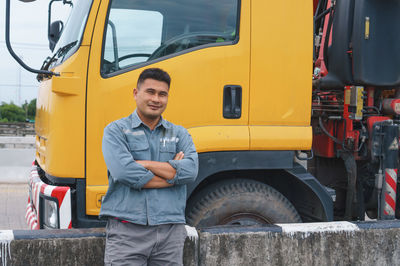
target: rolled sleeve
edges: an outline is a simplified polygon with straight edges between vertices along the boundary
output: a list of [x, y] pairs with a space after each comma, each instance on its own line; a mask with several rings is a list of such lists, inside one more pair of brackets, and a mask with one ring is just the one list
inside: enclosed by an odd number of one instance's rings
[[179, 135], [178, 150], [183, 151], [184, 155], [184, 159], [180, 160], [169, 160], [168, 163], [177, 171], [173, 179], [167, 180], [168, 183], [173, 184], [180, 185], [187, 184], [192, 182], [196, 179], [198, 172], [198, 155], [195, 148], [192, 138], [185, 128], [182, 127], [181, 134]]
[[102, 148], [103, 155], [107, 168], [110, 173], [111, 178], [116, 181], [133, 188], [139, 190], [154, 177], [154, 174], [135, 161], [128, 148], [128, 144], [121, 128], [114, 122], [113, 122], [104, 129]]
[[180, 175], [180, 164], [176, 163], [179, 161], [173, 160], [169, 160], [168, 162], [176, 171], [176, 173], [173, 179], [166, 180], [167, 182], [167, 183], [171, 184], [175, 184]]
[[140, 189], [139, 190], [146, 184], [154, 177], [154, 174], [149, 170], [147, 170], [147, 173], [143, 176], [139, 178], [138, 182], [134, 185], [132, 186], [136, 189]]

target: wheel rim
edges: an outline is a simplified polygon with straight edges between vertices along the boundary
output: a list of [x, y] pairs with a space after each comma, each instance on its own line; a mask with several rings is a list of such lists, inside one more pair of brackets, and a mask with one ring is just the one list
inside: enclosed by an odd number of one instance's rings
[[236, 213], [224, 219], [220, 224], [221, 225], [233, 225], [250, 226], [255, 225], [272, 224], [272, 221], [271, 221], [265, 217], [262, 216], [254, 213]]

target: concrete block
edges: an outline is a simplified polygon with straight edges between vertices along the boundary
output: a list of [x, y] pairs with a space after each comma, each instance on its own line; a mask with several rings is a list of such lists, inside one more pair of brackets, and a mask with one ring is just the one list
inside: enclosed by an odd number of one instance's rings
[[[13, 237], [8, 243], [2, 245], [2, 266], [11, 265], [93, 265], [103, 265], [103, 258], [105, 242], [105, 234], [104, 229], [96, 229], [82, 229], [60, 230], [40, 230], [34, 231], [16, 230], [12, 231]], [[0, 232], [0, 243], [1, 241], [1, 230]]]
[[65, 238], [51, 239], [17, 240], [11, 242], [12, 257], [9, 260], [10, 265], [20, 266], [29, 265], [103, 265], [103, 258], [100, 254], [104, 254], [105, 238], [103, 237], [83, 237], [81, 238]]
[[[49, 230], [36, 230], [32, 231], [26, 230], [0, 230], [0, 266], [4, 266], [11, 265], [15, 266], [36, 265], [55, 265], [59, 266], [64, 265], [103, 265], [105, 244], [105, 228], [92, 228], [90, 229]], [[198, 258], [197, 254], [198, 246], [198, 237], [197, 232], [194, 228], [186, 226], [188, 236], [185, 241], [184, 252], [184, 265], [191, 266], [196, 266]]]
[[199, 238], [198, 233], [194, 227], [192, 227], [186, 226], [187, 236], [186, 240], [185, 241], [183, 255], [183, 264], [186, 266], [197, 266], [198, 264], [198, 259], [199, 255], [198, 252]]
[[199, 265], [289, 265], [400, 265], [400, 235], [399, 222], [382, 222], [375, 222], [354, 224], [349, 222], [301, 224], [259, 227], [260, 228], [242, 228], [228, 227], [204, 229], [200, 234], [200, 250]]
[[[189, 230], [184, 249], [184, 265], [194, 266], [199, 265], [232, 265], [321, 265], [400, 265], [400, 221], [382, 221], [378, 222], [363, 222], [359, 223], [341, 222], [301, 224], [283, 224], [258, 227], [217, 227], [202, 229], [197, 239], [197, 231], [193, 228]], [[12, 230], [0, 231], [0, 265], [103, 265], [105, 241], [105, 233], [104, 228], [89, 229], [49, 230], [25, 231]]]

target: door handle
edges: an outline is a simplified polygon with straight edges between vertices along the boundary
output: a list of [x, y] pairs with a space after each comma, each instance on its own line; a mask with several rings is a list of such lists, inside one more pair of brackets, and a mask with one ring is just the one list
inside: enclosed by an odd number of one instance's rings
[[225, 87], [224, 85], [223, 96], [223, 117], [229, 119], [237, 119], [241, 117], [242, 97], [242, 90], [241, 86], [237, 85], [226, 85]]

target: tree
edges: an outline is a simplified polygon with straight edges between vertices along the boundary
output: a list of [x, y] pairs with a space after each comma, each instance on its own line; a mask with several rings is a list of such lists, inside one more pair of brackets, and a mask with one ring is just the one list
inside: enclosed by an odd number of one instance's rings
[[21, 105], [23, 106], [21, 106], [25, 113], [25, 119], [28, 119], [27, 114], [28, 107], [28, 103], [25, 99], [25, 102]]
[[36, 109], [36, 99], [32, 99], [34, 100], [31, 100], [27, 107], [27, 117], [29, 120], [33, 120], [35, 119]]
[[1, 106], [0, 104], [0, 117], [2, 122], [24, 122], [25, 120], [25, 111], [20, 107], [11, 102], [10, 104], [7, 104], [3, 102]]

